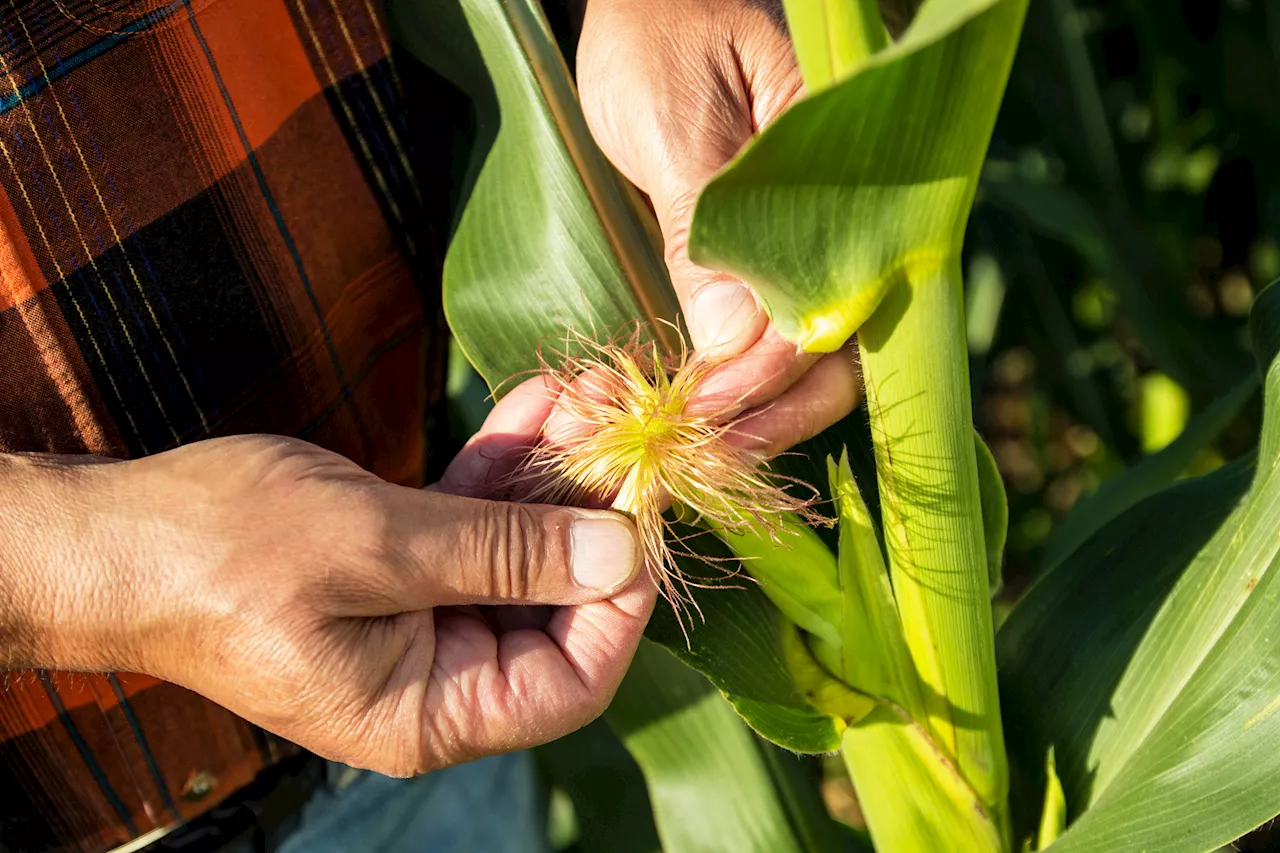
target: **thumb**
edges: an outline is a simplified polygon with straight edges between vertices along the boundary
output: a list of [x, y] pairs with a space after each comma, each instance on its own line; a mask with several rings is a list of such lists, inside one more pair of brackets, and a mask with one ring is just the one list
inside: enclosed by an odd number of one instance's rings
[[392, 561], [400, 592], [411, 609], [464, 604], [532, 604], [573, 605], [603, 600], [626, 588], [638, 575], [643, 563], [634, 525], [622, 515], [606, 511], [482, 500], [426, 491], [403, 490], [392, 527], [399, 530], [400, 558]]

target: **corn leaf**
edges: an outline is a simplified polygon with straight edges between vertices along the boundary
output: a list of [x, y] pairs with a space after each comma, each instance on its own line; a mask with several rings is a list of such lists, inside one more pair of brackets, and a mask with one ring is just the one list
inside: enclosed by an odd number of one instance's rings
[[536, 0], [441, 0], [434, 2], [392, 0], [387, 9], [396, 38], [420, 59], [466, 90], [475, 106], [479, 128], [468, 198], [456, 225], [444, 267], [444, 307], [458, 344], [492, 389], [503, 390], [508, 379], [538, 367], [539, 349], [552, 361], [570, 328], [584, 334], [615, 335], [639, 319], [656, 335], [671, 334], [657, 319], [675, 320], [677, 311], [652, 220], [633, 188], [618, 175], [590, 138], [568, 70]]
[[547, 779], [566, 793], [573, 805], [577, 836], [575, 848], [585, 853], [661, 853], [662, 849], [654, 822], [646, 782], [637, 765], [616, 735], [603, 720], [597, 720], [579, 731], [535, 749], [534, 755]]
[[[711, 685], [660, 647], [647, 642], [639, 650], [628, 678], [608, 719], [642, 767], [654, 803], [659, 835], [665, 851], [760, 851], [764, 853], [816, 853], [851, 849], [856, 842], [842, 834], [816, 803], [814, 786], [784, 769], [779, 763], [798, 760], [757, 739]], [[649, 684], [663, 684], [662, 691], [645, 689]]]
[[1025, 6], [1021, 0], [956, 0], [926, 3], [899, 42], [871, 56], [852, 77], [795, 105], [770, 127], [706, 188], [699, 200], [691, 232], [690, 251], [696, 262], [733, 272], [753, 284], [783, 335], [816, 352], [839, 348], [877, 307], [890, 283], [908, 266], [933, 263], [957, 253]]
[[1053, 745], [1072, 820], [1052, 849], [1063, 853], [1110, 850], [1209, 851], [1227, 843], [1280, 812], [1280, 643], [1280, 496], [1280, 287], [1273, 285], [1259, 295], [1251, 316], [1251, 332], [1264, 386], [1264, 422], [1255, 464], [1245, 459], [1145, 499], [1108, 524], [1030, 590], [1002, 628], [999, 639], [1003, 691], [1013, 754], [1028, 768]]
[[[844, 753], [861, 805], [868, 817], [872, 838], [877, 850], [899, 853], [995, 853], [1004, 849], [997, 829], [981, 800], [919, 724], [910, 721], [901, 711], [883, 705], [845, 732]], [[857, 760], [858, 756], [875, 757], [875, 761]]]

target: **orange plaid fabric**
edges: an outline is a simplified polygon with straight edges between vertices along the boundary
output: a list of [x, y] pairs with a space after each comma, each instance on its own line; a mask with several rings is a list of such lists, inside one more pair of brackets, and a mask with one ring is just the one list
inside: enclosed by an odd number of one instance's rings
[[[136, 457], [219, 434], [263, 432], [300, 436], [341, 453], [388, 480], [417, 485], [422, 477], [425, 417], [440, 390], [439, 308], [434, 258], [428, 261], [422, 203], [400, 80], [375, 0], [0, 0], [0, 452], [33, 451]], [[71, 676], [53, 673], [11, 673], [0, 704], [0, 849], [99, 851], [206, 810], [251, 778], [272, 756], [261, 733], [192, 693], [140, 676]]]

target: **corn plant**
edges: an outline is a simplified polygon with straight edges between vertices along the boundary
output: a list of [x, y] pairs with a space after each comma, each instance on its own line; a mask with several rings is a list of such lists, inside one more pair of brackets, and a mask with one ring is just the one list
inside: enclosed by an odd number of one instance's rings
[[[1259, 385], [1249, 377], [1187, 429], [1186, 437], [1115, 480], [1078, 512], [1050, 567], [996, 634], [989, 599], [997, 583], [1008, 512], [993, 459], [972, 427], [959, 254], [989, 139], [1016, 47], [1027, 0], [927, 0], [900, 37], [891, 38], [871, 0], [786, 0], [784, 7], [808, 94], [727, 166], [698, 200], [689, 246], [696, 262], [736, 274], [752, 285], [782, 333], [810, 352], [834, 352], [856, 333], [867, 403], [864, 415], [838, 425], [782, 465], [824, 491], [839, 527], [834, 542], [785, 513], [769, 528], [702, 518], [718, 538], [690, 538], [715, 567], [736, 556], [756, 583], [691, 591], [702, 617], [685, 626], [661, 611], [607, 719], [640, 765], [662, 850], [843, 851], [863, 843], [831, 823], [787, 753], [841, 753], [877, 849], [885, 851], [1210, 851], [1280, 813], [1280, 574], [1280, 444], [1280, 286], [1260, 294], [1250, 322], [1266, 411], [1258, 452], [1201, 478], [1176, 482], [1192, 443], [1213, 432]], [[445, 308], [460, 347], [497, 394], [513, 375], [542, 367], [546, 341], [614, 335], [637, 321], [653, 352], [679, 350], [678, 319], [648, 211], [590, 141], [562, 56], [534, 0], [404, 0], [390, 7], [402, 43], [470, 94], [476, 143], [445, 266]], [[569, 370], [609, 343], [585, 341], [564, 354]], [[649, 835], [613, 838], [603, 850], [653, 849]], [[668, 381], [658, 357], [639, 377], [660, 391]], [[700, 573], [699, 562], [680, 557], [680, 572]]]

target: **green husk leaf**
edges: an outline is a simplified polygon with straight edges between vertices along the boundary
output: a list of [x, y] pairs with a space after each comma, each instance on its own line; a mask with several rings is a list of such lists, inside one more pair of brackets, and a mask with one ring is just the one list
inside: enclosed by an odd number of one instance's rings
[[829, 668], [825, 668], [812, 654], [799, 630], [792, 626], [784, 631], [784, 645], [789, 666], [797, 686], [813, 706], [839, 721], [838, 730], [843, 731], [845, 725], [855, 723], [874, 710], [877, 705], [877, 699], [864, 693], [851, 689], [832, 675]]
[[1004, 849], [999, 831], [981, 800], [921, 726], [909, 720], [902, 710], [883, 705], [845, 731], [842, 750], [877, 850], [898, 853], [995, 853]]
[[982, 437], [975, 432], [974, 436], [980, 501], [989, 577], [989, 593], [994, 598], [1000, 591], [1003, 584], [1002, 569], [1004, 552], [1008, 533], [1009, 516], [1007, 494], [995, 459]]
[[924, 715], [920, 684], [905, 639], [882, 550], [869, 513], [853, 476], [846, 452], [837, 463], [828, 457], [829, 480], [840, 518], [839, 577], [843, 603], [843, 637], [837, 661], [827, 663], [852, 688], [903, 707], [911, 716]]
[[842, 607], [836, 558], [809, 525], [794, 516], [787, 516], [776, 520], [786, 529], [777, 542], [764, 533], [730, 533], [708, 521], [709, 526], [743, 563], [743, 568], [759, 583], [759, 587], [787, 618], [806, 631], [827, 643], [838, 645], [841, 640]]

